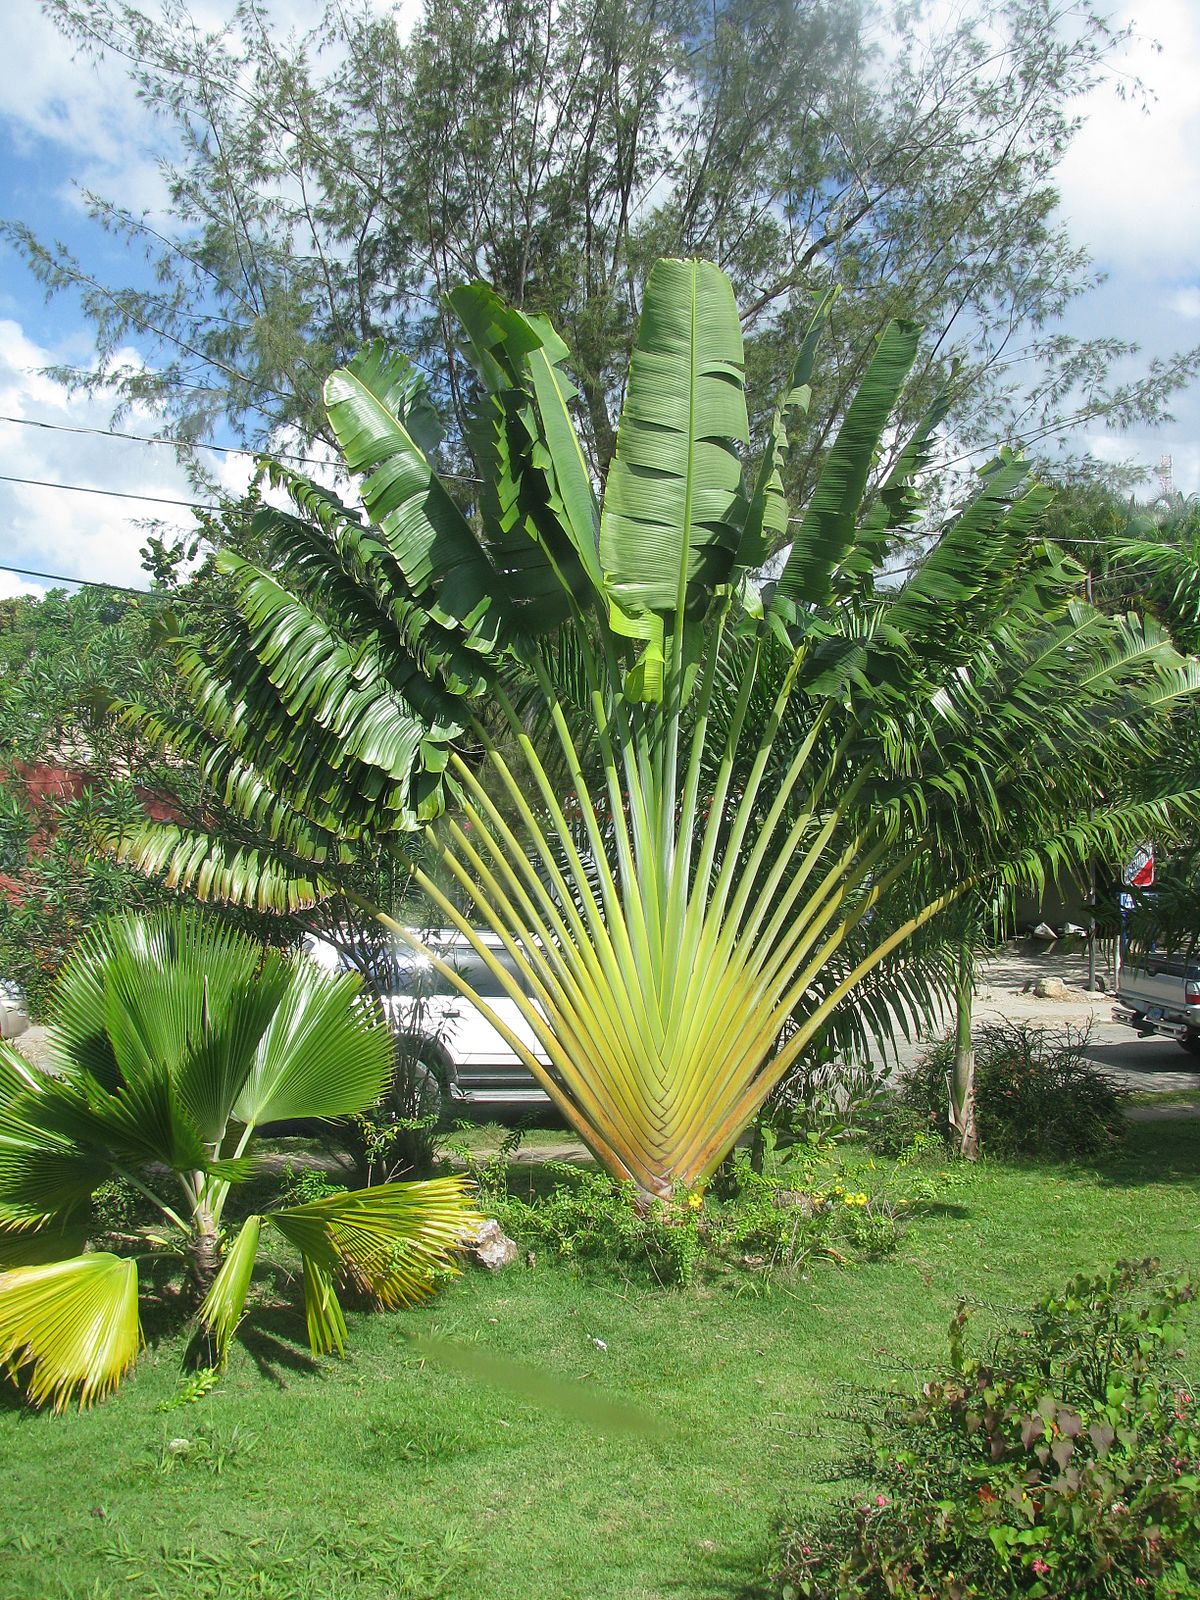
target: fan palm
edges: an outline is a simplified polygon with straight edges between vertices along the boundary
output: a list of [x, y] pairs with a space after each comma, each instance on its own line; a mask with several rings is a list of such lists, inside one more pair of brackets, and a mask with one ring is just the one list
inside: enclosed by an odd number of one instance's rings
[[[647, 286], [613, 463], [598, 506], [572, 424], [566, 348], [546, 321], [517, 312], [480, 284], [450, 294], [479, 383], [473, 453], [486, 467], [477, 506], [465, 515], [435, 472], [407, 420], [423, 389], [412, 367], [376, 348], [326, 381], [329, 421], [362, 497], [358, 511], [277, 464], [268, 469], [296, 510], [262, 514], [277, 558], [271, 570], [225, 554], [237, 608], [217, 626], [175, 642], [197, 717], [183, 724], [126, 706], [128, 720], [199, 765], [215, 796], [243, 825], [222, 839], [157, 825], [123, 839], [126, 857], [204, 895], [286, 910], [331, 894], [361, 851], [424, 834], [438, 867], [416, 878], [517, 1005], [549, 1061], [544, 1064], [452, 969], [444, 975], [493, 1022], [607, 1169], [656, 1196], [703, 1181], [808, 1043], [847, 1005], [920, 1007], [925, 967], [900, 962], [907, 941], [968, 890], [1039, 876], [1187, 801], [1193, 778], [1131, 786], [1128, 757], [1154, 748], [1168, 708], [1197, 687], [1196, 671], [1150, 623], [1103, 616], [1080, 600], [1079, 571], [1037, 536], [1048, 494], [1006, 453], [983, 470], [974, 500], [936, 531], [915, 571], [888, 579], [889, 556], [921, 511], [916, 488], [941, 411], [879, 466], [890, 419], [917, 348], [917, 330], [900, 322], [887, 328], [802, 512], [793, 516], [784, 492], [789, 420], [808, 405], [822, 306], [752, 465], [738, 315], [727, 279], [705, 261], [660, 261]], [[791, 546], [772, 585], [754, 576], [785, 537]], [[476, 932], [497, 934], [521, 981]]]
[[377, 1010], [363, 1004], [356, 976], [330, 976], [306, 960], [291, 961], [193, 911], [115, 919], [93, 931], [65, 969], [55, 993], [50, 1073], [35, 1071], [9, 1046], [0, 1046], [0, 1363], [15, 1371], [28, 1367], [30, 1395], [62, 1408], [77, 1391], [83, 1403], [113, 1387], [135, 1359], [140, 1341], [137, 1256], [82, 1248], [96, 1231], [88, 1205], [101, 1183], [120, 1177], [158, 1211], [163, 1231], [124, 1240], [147, 1255], [156, 1248], [182, 1251], [197, 1298], [199, 1320], [221, 1361], [244, 1309], [262, 1229], [273, 1228], [302, 1255], [308, 1333], [314, 1353], [344, 1348], [346, 1328], [335, 1285], [344, 1278], [390, 1307], [427, 1294], [433, 1269], [447, 1266], [469, 1212], [459, 1179], [378, 1186], [246, 1217], [222, 1261], [220, 1254], [222, 1219], [229, 1193], [260, 1170], [252, 1152], [255, 1133], [265, 1123], [300, 1117], [331, 1118], [361, 1110], [379, 1098], [390, 1076], [393, 1046]]

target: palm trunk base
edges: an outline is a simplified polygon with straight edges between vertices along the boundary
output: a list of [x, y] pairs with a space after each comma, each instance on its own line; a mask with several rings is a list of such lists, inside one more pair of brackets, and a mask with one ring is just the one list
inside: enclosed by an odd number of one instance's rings
[[975, 1054], [973, 1046], [973, 1015], [975, 964], [970, 938], [964, 937], [959, 953], [955, 977], [955, 1045], [949, 1098], [951, 1130], [956, 1140], [959, 1156], [973, 1162], [979, 1155], [975, 1100]]
[[969, 1059], [961, 1065], [956, 1055], [954, 1076], [950, 1099], [950, 1124], [955, 1140], [958, 1153], [962, 1158], [973, 1161], [979, 1156], [979, 1143], [976, 1123], [974, 1085], [974, 1053], [971, 1049], [967, 1054]]
[[185, 1273], [188, 1292], [198, 1306], [208, 1292], [217, 1274], [220, 1264], [219, 1240], [216, 1231], [205, 1230], [194, 1234], [188, 1242], [185, 1259]]

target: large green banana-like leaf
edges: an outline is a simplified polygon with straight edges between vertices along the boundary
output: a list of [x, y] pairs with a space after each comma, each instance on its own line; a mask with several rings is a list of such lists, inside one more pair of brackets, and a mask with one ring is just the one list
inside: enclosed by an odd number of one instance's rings
[[140, 1343], [136, 1262], [98, 1251], [68, 1260], [0, 1271], [0, 1362], [15, 1373], [30, 1369], [26, 1386], [36, 1404], [53, 1403], [55, 1410], [63, 1411], [77, 1392], [82, 1406], [110, 1392], [135, 1361]]
[[[665, 260], [654, 266], [648, 284], [600, 520], [600, 557], [611, 605], [610, 622], [618, 632], [647, 642], [651, 661], [661, 661], [664, 633], [678, 637], [677, 655], [682, 659], [685, 624], [703, 622], [715, 590], [729, 580], [738, 548], [741, 522], [741, 467], [737, 449], [748, 442], [740, 326], [730, 284], [718, 269], [705, 262]], [[657, 698], [659, 673], [655, 669], [644, 684], [647, 698]]]
[[402, 568], [387, 540], [346, 506], [332, 492], [277, 462], [267, 468], [272, 485], [287, 492], [300, 515], [266, 508], [255, 517], [254, 530], [268, 540], [276, 563], [283, 565], [308, 603], [388, 648], [388, 664], [396, 685], [432, 721], [455, 722], [457, 713], [452, 699], [427, 702], [421, 694], [433, 695], [440, 681], [451, 697], [479, 693], [486, 683], [478, 654], [469, 650], [459, 630], [437, 624], [428, 609], [412, 597]]
[[509, 640], [512, 627], [512, 599], [499, 573], [477, 541], [469, 526], [406, 428], [392, 403], [391, 371], [376, 362], [359, 361], [335, 372], [325, 383], [325, 398], [330, 422], [350, 470], [366, 475], [361, 484], [362, 499], [376, 527], [385, 536], [412, 595], [425, 603], [436, 622], [462, 630], [467, 646], [487, 655]]
[[[115, 707], [122, 720], [145, 740], [176, 758], [196, 761], [223, 803], [255, 832], [310, 861], [337, 860], [340, 846], [367, 829], [383, 829], [413, 815], [413, 798], [425, 774], [419, 768], [395, 782], [378, 771], [346, 759], [327, 730], [314, 725], [302, 749], [294, 745], [295, 731], [276, 689], [252, 653], [248, 633], [230, 627], [208, 659], [189, 641], [180, 641], [175, 659], [178, 675], [197, 708], [194, 722], [129, 704]], [[437, 754], [421, 744], [422, 764], [429, 773], [439, 771]], [[447, 740], [455, 729], [430, 729], [430, 741]], [[255, 749], [247, 751], [247, 727], [256, 729]], [[286, 626], [288, 602], [280, 599], [281, 621]]]
[[892, 322], [885, 328], [866, 374], [847, 411], [834, 442], [824, 462], [777, 585], [778, 596], [794, 604], [826, 600], [829, 594], [832, 574], [850, 552], [856, 539], [858, 515], [880, 442], [918, 349], [919, 332], [911, 322]]
[[852, 548], [838, 564], [831, 585], [840, 594], [851, 592], [866, 579], [872, 580], [888, 554], [897, 535], [909, 529], [917, 520], [924, 502], [917, 481], [933, 460], [935, 435], [948, 414], [952, 400], [952, 390], [948, 385], [938, 396], [898, 455], [872, 506], [861, 522]]
[[251, 627], [251, 648], [273, 683], [289, 716], [309, 720], [328, 732], [339, 762], [356, 761], [394, 780], [408, 778], [428, 725], [388, 680], [388, 667], [371, 638], [350, 645], [296, 596], [283, 589], [276, 580], [230, 553], [221, 553], [218, 565], [241, 589], [240, 612]]
[[464, 329], [467, 350], [490, 397], [473, 434], [484, 473], [483, 504], [485, 523], [496, 560], [508, 571], [515, 596], [526, 601], [525, 623], [544, 631], [566, 615], [571, 601], [584, 606], [603, 594], [597, 554], [597, 513], [582, 456], [567, 408], [576, 391], [560, 368], [568, 348], [544, 319], [527, 317], [507, 305], [485, 284], [471, 284], [452, 289], [446, 297]]
[[146, 875], [161, 878], [167, 887], [188, 890], [200, 901], [214, 901], [251, 908], [257, 911], [292, 914], [310, 909], [333, 896], [335, 881], [312, 870], [311, 864], [282, 860], [268, 847], [239, 847], [208, 835], [167, 823], [147, 823], [125, 829], [113, 844], [114, 853]]
[[598, 600], [604, 596], [604, 581], [599, 556], [599, 511], [585, 459], [568, 409], [578, 393], [560, 365], [570, 353], [548, 322], [536, 316], [527, 320], [541, 334], [541, 344], [528, 355], [528, 366], [541, 425], [541, 434], [547, 457], [547, 501], [569, 536]]
[[382, 340], [377, 340], [360, 355], [355, 364], [357, 372], [391, 413], [400, 419], [420, 450], [427, 455], [435, 450], [444, 437], [444, 430], [429, 396], [425, 374], [405, 357], [390, 350]]
[[787, 540], [789, 532], [789, 508], [782, 479], [789, 444], [787, 430], [794, 413], [801, 416], [807, 413], [811, 399], [811, 382], [817, 349], [836, 291], [830, 290], [819, 302], [793, 368], [787, 390], [777, 403], [770, 427], [767, 443], [747, 509], [736, 560], [737, 567], [752, 570], [761, 567], [771, 553]]

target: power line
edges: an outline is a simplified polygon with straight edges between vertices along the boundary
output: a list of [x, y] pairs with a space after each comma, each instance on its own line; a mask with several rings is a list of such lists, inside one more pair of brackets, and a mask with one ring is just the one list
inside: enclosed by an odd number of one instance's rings
[[[69, 434], [101, 437], [153, 445], [168, 445], [176, 449], [207, 450], [221, 453], [254, 457], [260, 453], [246, 448], [179, 439], [166, 436], [145, 436], [115, 429], [106, 429], [83, 425], [68, 425], [44, 420], [0, 414], [0, 423], [33, 427], [43, 430]], [[312, 465], [330, 465], [320, 459], [282, 451], [272, 451], [274, 458]]]
[[228, 511], [230, 507], [196, 502], [164, 496], [150, 495], [128, 491], [118, 491], [88, 486], [0, 474], [0, 482], [98, 495], [181, 507], [191, 510], [218, 512]]
[[[220, 603], [163, 591], [143, 589], [104, 580], [96, 580], [33, 569], [6, 563], [0, 563], [0, 571], [86, 588], [119, 592], [139, 597], [188, 606], [218, 606]], [[877, 575], [881, 578], [900, 577], [917, 570], [924, 565], [927, 556], [917, 560], [883, 570]], [[1122, 545], [1127, 542], [1115, 536], [1110, 539], [1054, 539], [1055, 544]], [[1107, 572], [1100, 575], [1102, 579], [1140, 575], [1137, 566]]]
[[[160, 599], [174, 599], [175, 597], [157, 591], [138, 589], [131, 586], [99, 580], [75, 577], [0, 563], [0, 571], [88, 588], [116, 591], [141, 597]], [[186, 599], [183, 603], [195, 603]]]
[[[298, 453], [283, 451], [256, 451], [246, 448], [178, 439], [168, 436], [147, 436], [111, 429], [54, 423], [43, 420], [0, 414], [0, 423], [34, 427], [48, 431], [117, 439], [151, 445], [166, 445], [176, 449], [205, 450], [257, 459], [268, 455], [272, 458], [310, 466], [329, 467], [333, 463]], [[471, 475], [439, 470], [438, 477], [471, 484], [482, 484], [483, 480]], [[117, 493], [113, 491], [93, 490], [97, 493]]]

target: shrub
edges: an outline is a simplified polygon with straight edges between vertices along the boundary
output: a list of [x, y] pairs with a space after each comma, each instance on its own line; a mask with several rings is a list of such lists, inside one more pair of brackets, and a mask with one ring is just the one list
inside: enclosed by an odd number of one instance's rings
[[984, 1357], [968, 1350], [971, 1307], [961, 1301], [950, 1326], [949, 1364], [912, 1395], [861, 1396], [851, 1410], [862, 1444], [845, 1475], [871, 1487], [815, 1524], [784, 1523], [772, 1588], [785, 1600], [818, 1595], [824, 1600], [962, 1600], [1083, 1595], [1092, 1600], [1176, 1600], [1200, 1595], [1200, 1429], [1195, 1386], [1174, 1371], [1180, 1307], [1196, 1297], [1192, 1283], [1167, 1279], [1154, 1262], [1122, 1263], [1103, 1277], [1077, 1277], [1001, 1328]]
[[481, 1209], [497, 1216], [506, 1231], [524, 1244], [576, 1263], [628, 1269], [661, 1284], [690, 1283], [698, 1272], [796, 1270], [812, 1259], [828, 1258], [842, 1264], [890, 1253], [899, 1243], [907, 1220], [921, 1205], [938, 1198], [951, 1179], [925, 1171], [918, 1142], [896, 1163], [847, 1162], [826, 1142], [795, 1144], [771, 1161], [765, 1173], [755, 1171], [746, 1152], [737, 1152], [720, 1197], [712, 1190], [681, 1191], [672, 1202], [640, 1200], [633, 1185], [561, 1162], [545, 1164], [556, 1180], [549, 1194], [528, 1202], [507, 1193], [507, 1150], [483, 1164], [468, 1163]]
[[[1065, 1027], [1061, 1032], [1019, 1024], [987, 1024], [976, 1033], [976, 1122], [982, 1148], [1002, 1156], [1048, 1156], [1063, 1159], [1093, 1159], [1113, 1149], [1124, 1137], [1123, 1090], [1084, 1057], [1088, 1031]], [[902, 1137], [909, 1134], [914, 1123], [934, 1128], [949, 1140], [947, 1084], [953, 1061], [953, 1040], [939, 1040], [922, 1056], [901, 1091], [890, 1122], [880, 1129], [883, 1147], [898, 1124]]]
[[[882, 1109], [895, 1099], [890, 1068], [841, 1053], [826, 1043], [808, 1049], [797, 1065], [771, 1095], [756, 1121], [756, 1142], [767, 1151], [783, 1152], [797, 1143], [831, 1143], [860, 1136], [874, 1124]], [[906, 1139], [895, 1153], [909, 1143]]]

